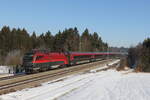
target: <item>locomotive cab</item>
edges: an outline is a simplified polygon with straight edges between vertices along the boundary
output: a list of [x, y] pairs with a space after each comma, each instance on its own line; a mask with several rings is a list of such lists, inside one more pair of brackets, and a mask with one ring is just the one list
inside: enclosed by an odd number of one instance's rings
[[33, 50], [33, 51], [26, 53], [23, 58], [23, 66], [25, 70], [25, 71], [28, 75], [28, 73], [38, 72], [45, 71], [55, 68], [64, 66], [68, 64], [68, 59], [70, 58], [66, 58], [68, 57], [63, 53], [53, 52], [47, 52], [43, 51]]
[[23, 67], [24, 67], [26, 72], [30, 72], [28, 71], [32, 70], [33, 64], [33, 62], [32, 62], [34, 58], [34, 53], [33, 52], [29, 52], [25, 54], [23, 58]]

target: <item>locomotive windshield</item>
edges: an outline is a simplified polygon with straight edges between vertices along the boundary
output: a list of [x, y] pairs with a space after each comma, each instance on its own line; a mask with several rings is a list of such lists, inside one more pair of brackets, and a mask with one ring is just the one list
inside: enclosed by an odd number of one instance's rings
[[24, 62], [28, 61], [32, 61], [33, 59], [33, 54], [35, 53], [26, 53], [23, 58], [23, 61], [26, 61]]

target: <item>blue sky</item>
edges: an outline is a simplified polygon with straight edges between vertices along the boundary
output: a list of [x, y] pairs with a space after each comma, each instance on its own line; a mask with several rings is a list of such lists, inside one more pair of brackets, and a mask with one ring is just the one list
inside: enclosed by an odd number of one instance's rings
[[55, 34], [60, 30], [71, 27], [75, 27], [75, 26], [80, 30], [78, 31], [83, 32], [85, 28], [89, 29], [91, 33], [95, 32], [95, 31], [99, 33], [99, 34], [105, 42], [108, 42], [110, 46], [119, 46], [117, 47], [123, 46], [128, 47], [132, 45], [136, 45], [137, 43], [142, 42], [145, 38], [150, 37], [150, 0], [1, 0], [0, 5], [0, 28], [2, 28], [2, 26], [7, 25], [11, 27], [11, 28], [15, 27], [16, 28], [20, 27], [21, 28], [25, 28], [31, 33], [34, 31], [40, 34], [49, 30], [54, 34]]

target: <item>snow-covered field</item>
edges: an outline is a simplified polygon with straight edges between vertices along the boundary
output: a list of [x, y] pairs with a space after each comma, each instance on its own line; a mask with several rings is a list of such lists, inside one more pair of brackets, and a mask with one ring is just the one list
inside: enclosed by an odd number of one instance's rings
[[42, 84], [42, 86], [34, 88], [28, 89], [26, 89], [12, 93], [3, 95], [0, 96], [0, 100], [150, 100], [150, 74], [146, 73], [132, 73], [124, 74], [127, 72], [119, 72], [115, 70], [110, 69], [110, 70], [98, 72], [92, 71], [88, 73], [81, 74], [69, 76], [53, 81], [45, 83]]

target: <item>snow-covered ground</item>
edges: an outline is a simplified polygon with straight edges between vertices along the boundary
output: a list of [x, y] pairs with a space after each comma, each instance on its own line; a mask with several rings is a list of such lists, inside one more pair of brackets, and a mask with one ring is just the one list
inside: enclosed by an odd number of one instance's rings
[[8, 74], [13, 73], [13, 67], [5, 66], [0, 66], [0, 75], [3, 74]]
[[45, 83], [42, 84], [42, 86], [34, 88], [28, 89], [26, 89], [12, 93], [3, 95], [0, 96], [0, 100], [150, 100], [150, 74], [146, 73], [132, 73], [124, 74], [127, 72], [119, 72], [115, 70], [110, 69], [110, 70], [98, 72], [92, 72], [81, 74], [69, 76], [53, 81]]

